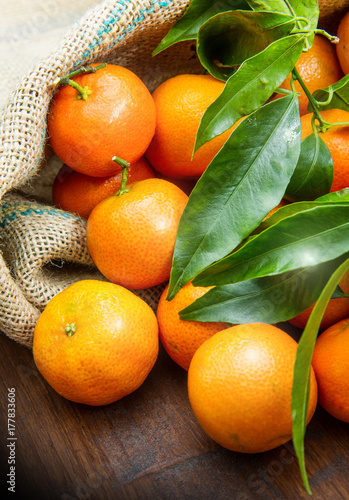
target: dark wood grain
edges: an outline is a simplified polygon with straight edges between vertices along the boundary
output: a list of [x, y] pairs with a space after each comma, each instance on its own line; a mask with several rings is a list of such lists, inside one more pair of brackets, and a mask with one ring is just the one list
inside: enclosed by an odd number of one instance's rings
[[[173, 362], [161, 348], [157, 363], [142, 387], [131, 395], [116, 403], [103, 407], [92, 407], [71, 403], [54, 392], [37, 371], [30, 351], [0, 334], [1, 372], [1, 485], [6, 490], [8, 469], [7, 398], [8, 388], [16, 388], [16, 492], [8, 498], [53, 500], [90, 499], [159, 499], [163, 500], [184, 499], [248, 500], [253, 499], [288, 499], [307, 498], [300, 476], [293, 448], [290, 443], [269, 452], [253, 455], [238, 454], [224, 449], [215, 443], [202, 431], [191, 410], [186, 391], [186, 373]], [[306, 459], [314, 499], [349, 499], [349, 425], [336, 420], [319, 408], [308, 427], [306, 438]]]

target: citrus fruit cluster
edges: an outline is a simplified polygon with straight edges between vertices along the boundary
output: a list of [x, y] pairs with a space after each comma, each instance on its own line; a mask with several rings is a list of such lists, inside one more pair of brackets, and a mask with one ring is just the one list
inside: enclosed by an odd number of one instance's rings
[[[225, 84], [209, 75], [179, 75], [164, 82], [151, 94], [140, 79], [131, 71], [116, 65], [94, 64], [86, 71], [63, 78], [52, 101], [48, 117], [48, 129], [51, 146], [64, 165], [53, 183], [53, 203], [87, 219], [86, 239], [90, 255], [107, 281], [82, 281], [72, 285], [49, 302], [35, 328], [33, 350], [35, 362], [45, 378], [59, 394], [73, 401], [93, 405], [109, 404], [129, 394], [142, 384], [156, 362], [160, 339], [164, 348], [173, 361], [188, 372], [188, 394], [193, 411], [204, 430], [218, 443], [231, 450], [248, 453], [262, 452], [276, 447], [292, 438], [291, 398], [297, 341], [277, 326], [260, 323], [233, 325], [180, 320], [179, 312], [209, 290], [186, 283], [171, 301], [167, 300], [167, 286], [162, 293], [156, 313], [132, 291], [165, 283], [169, 280], [178, 224], [187, 203], [190, 191], [224, 143], [234, 127], [203, 146], [193, 155], [196, 134], [203, 113], [222, 91]], [[349, 422], [349, 390], [346, 374], [348, 363], [344, 355], [349, 339], [349, 298], [331, 299], [321, 326], [323, 332], [316, 343], [311, 371], [307, 423], [311, 418], [317, 406], [318, 392], [320, 404], [337, 418]], [[316, 35], [312, 48], [301, 56], [296, 67], [310, 90], [333, 84], [349, 71], [344, 62], [346, 49], [338, 45], [337, 50], [325, 39]], [[326, 121], [339, 124], [320, 132], [333, 157], [334, 169], [333, 192], [349, 185], [349, 127], [340, 123], [349, 121], [349, 113], [341, 110], [330, 110], [322, 113]], [[303, 139], [313, 131], [312, 114], [307, 112], [307, 97], [299, 87], [299, 99]], [[303, 329], [310, 312], [306, 311], [289, 322]], [[343, 291], [349, 291], [346, 275], [340, 284]], [[287, 79], [281, 87], [289, 88]]]

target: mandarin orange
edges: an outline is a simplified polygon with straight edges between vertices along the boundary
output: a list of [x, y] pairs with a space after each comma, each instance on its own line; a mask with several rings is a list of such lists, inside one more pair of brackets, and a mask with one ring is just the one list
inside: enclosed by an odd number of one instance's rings
[[131, 164], [136, 162], [145, 152], [154, 134], [155, 128], [155, 107], [153, 99], [149, 91], [140, 78], [131, 71], [118, 65], [109, 64], [93, 73], [89, 73], [76, 76], [73, 80], [82, 87], [87, 86], [91, 93], [86, 100], [77, 98], [77, 90], [69, 85], [59, 87], [51, 102], [48, 117], [48, 132], [50, 144], [58, 157], [72, 169], [91, 176], [101, 177], [113, 175], [122, 169], [112, 159], [115, 155]]
[[39, 318], [34, 330], [33, 353], [35, 362], [40, 372], [53, 389], [68, 400], [89, 405], [105, 405], [116, 401], [138, 389], [147, 377], [157, 358], [159, 345], [157, 320], [153, 311], [144, 301], [125, 288], [108, 282], [93, 280], [82, 280], [70, 286], [50, 300]]
[[[335, 83], [343, 77], [343, 73], [337, 58], [335, 45], [331, 43], [328, 39], [320, 35], [315, 35], [313, 43], [311, 47], [307, 52], [303, 52], [296, 63], [296, 68], [309, 91], [312, 93], [317, 89], [324, 88]], [[300, 84], [296, 80], [295, 85], [296, 89], [299, 94], [299, 110], [301, 116], [307, 113], [308, 99]], [[280, 85], [281, 88], [290, 89], [290, 76]]]
[[[259, 323], [237, 325], [217, 333], [201, 345], [194, 354], [188, 372], [188, 383], [189, 399], [194, 413], [205, 432], [215, 441], [224, 447], [237, 452], [252, 453], [262, 452], [279, 446], [292, 438], [291, 398], [294, 366], [296, 357], [297, 343], [286, 333], [275, 326]], [[313, 369], [311, 371], [310, 397], [307, 418], [307, 423], [311, 418], [317, 405], [317, 387]]]
[[92, 258], [100, 272], [111, 281], [132, 289], [142, 289], [151, 287], [164, 282], [169, 279], [176, 236], [179, 220], [189, 197], [174, 184], [162, 179], [153, 178], [137, 182], [131, 185], [125, 194], [112, 196], [100, 202], [92, 211], [88, 219], [86, 236], [88, 248]]
[[194, 287], [190, 282], [183, 286], [171, 301], [166, 300], [168, 284], [160, 297], [157, 310], [157, 317], [159, 325], [160, 335], [160, 339], [165, 349], [171, 358], [180, 366], [184, 369], [188, 370], [192, 357], [199, 346], [206, 340], [219, 331], [227, 327], [226, 323], [212, 322], [182, 321], [179, 316], [179, 312], [206, 293], [210, 289], [207, 287]]
[[336, 51], [339, 62], [342, 70], [344, 74], [349, 74], [349, 11], [343, 17], [340, 22], [338, 27], [337, 34], [339, 41], [336, 47]]
[[[343, 319], [349, 317], [349, 297], [338, 297], [330, 300], [323, 315], [320, 326], [320, 330], [326, 329]], [[289, 323], [299, 328], [304, 329], [311, 313], [315, 305], [313, 305], [295, 317], [289, 320]], [[349, 293], [349, 273], [346, 273], [338, 284], [344, 293]]]
[[345, 422], [349, 423], [349, 360], [348, 356], [349, 348], [349, 317], [335, 324], [320, 334], [316, 342], [313, 354], [312, 364], [314, 369], [318, 384], [319, 394], [319, 404], [328, 412], [336, 418]]
[[208, 75], [182, 74], [169, 79], [158, 86], [153, 93], [156, 110], [156, 125], [155, 134], [146, 152], [146, 156], [155, 170], [169, 177], [176, 178], [199, 178], [213, 158], [221, 148], [231, 132], [231, 129], [203, 145], [192, 158], [196, 135], [199, 125], [202, 116], [210, 104], [218, 98], [224, 87], [224, 83]]

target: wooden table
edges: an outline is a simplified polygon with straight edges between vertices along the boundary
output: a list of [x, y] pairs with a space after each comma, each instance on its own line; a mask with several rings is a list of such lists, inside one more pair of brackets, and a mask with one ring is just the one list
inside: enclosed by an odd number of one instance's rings
[[[104, 407], [90, 407], [69, 402], [55, 393], [39, 374], [33, 362], [31, 351], [0, 334], [1, 425], [0, 482], [2, 491], [7, 492], [10, 469], [9, 459], [15, 460], [15, 493], [1, 498], [57, 500], [95, 499], [188, 500], [198, 499], [203, 500], [295, 499], [308, 497], [301, 482], [297, 461], [291, 443], [271, 451], [255, 455], [244, 455], [228, 451], [216, 444], [202, 431], [191, 410], [186, 391], [186, 373], [173, 362], [161, 348], [156, 365], [143, 385], [138, 391], [118, 402]], [[306, 433], [306, 460], [314, 500], [349, 499], [349, 425], [336, 420], [318, 407]], [[14, 389], [16, 397], [15, 440], [9, 436], [7, 416], [8, 389]], [[336, 13], [335, 26], [343, 14]], [[69, 4], [66, 0], [59, 0], [56, 5]], [[25, 40], [30, 53], [29, 40]]]
[[[57, 395], [40, 375], [34, 364], [31, 351], [0, 334], [1, 367], [1, 456], [0, 461], [1, 487], [6, 490], [10, 465], [8, 459], [15, 458], [15, 494], [5, 498], [56, 500], [89, 499], [204, 500], [295, 499], [308, 497], [302, 485], [293, 447], [290, 443], [271, 451], [254, 455], [239, 454], [224, 449], [212, 441], [200, 428], [190, 407], [186, 387], [186, 372], [173, 363], [162, 348], [154, 368], [141, 388], [131, 395], [113, 404], [103, 407], [93, 407], [72, 403]], [[307, 429], [306, 442], [306, 460], [314, 500], [349, 499], [349, 425], [336, 420], [319, 407]], [[8, 389], [13, 388], [16, 396], [15, 441], [8, 435], [7, 416]]]

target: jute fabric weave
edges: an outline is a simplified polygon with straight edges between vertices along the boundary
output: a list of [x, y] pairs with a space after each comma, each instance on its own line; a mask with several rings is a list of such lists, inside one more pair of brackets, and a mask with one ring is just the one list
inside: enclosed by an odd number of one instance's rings
[[[97, 61], [119, 64], [129, 68], [141, 78], [151, 91], [164, 79], [182, 72], [197, 72], [199, 67], [189, 43], [180, 44], [153, 58], [152, 52], [169, 28], [183, 14], [190, 0], [106, 0], [88, 12], [79, 22], [74, 24], [55, 50], [31, 70], [12, 93], [0, 117], [0, 249], [0, 331], [29, 348], [32, 344], [33, 329], [40, 313], [50, 298], [76, 280], [90, 277], [104, 279], [95, 268], [87, 250], [85, 238], [86, 222], [76, 216], [38, 201], [35, 195], [39, 193], [40, 175], [47, 151], [46, 121], [49, 104], [54, 91], [53, 81], [81, 66]], [[136, 292], [155, 309], [163, 285], [153, 289]], [[23, 193], [22, 186], [29, 186], [33, 195], [30, 200]]]

